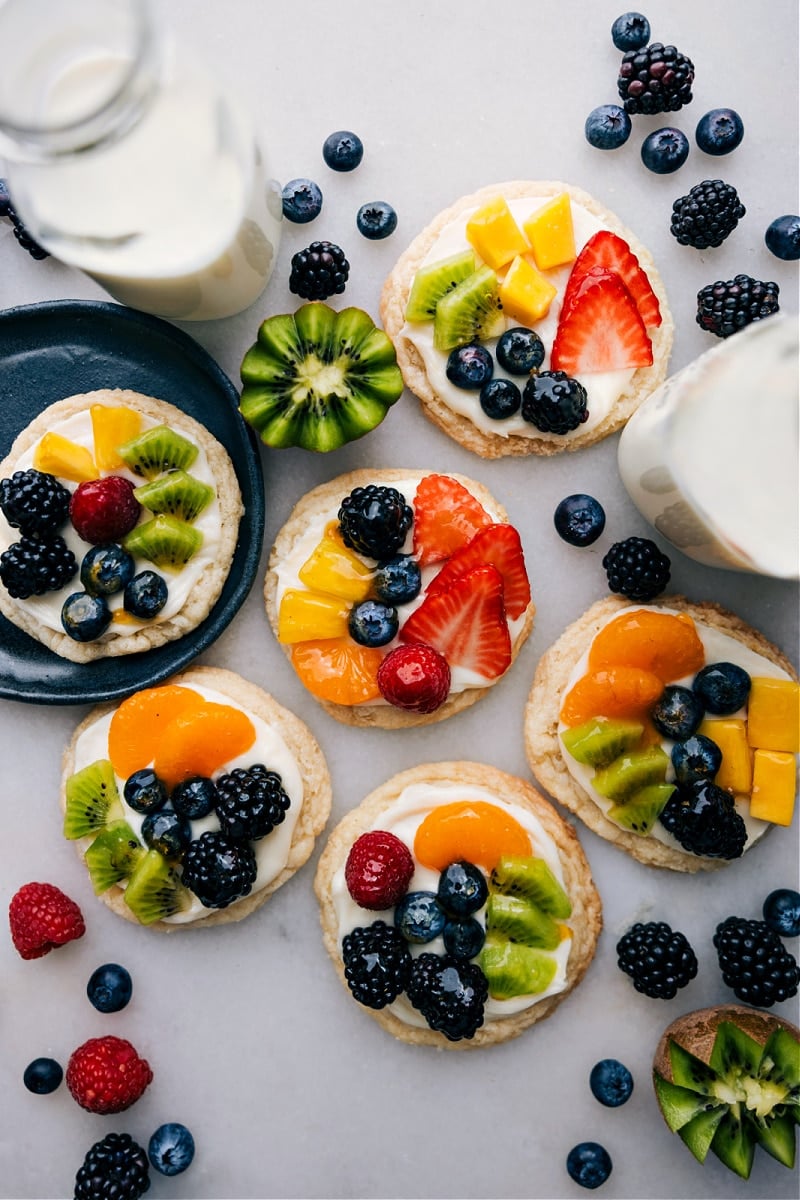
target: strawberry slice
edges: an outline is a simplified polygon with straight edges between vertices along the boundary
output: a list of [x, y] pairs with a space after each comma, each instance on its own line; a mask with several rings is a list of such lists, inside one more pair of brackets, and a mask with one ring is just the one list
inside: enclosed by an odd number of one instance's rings
[[531, 599], [531, 591], [518, 531], [511, 524], [493, 524], [482, 528], [467, 545], [455, 552], [426, 588], [426, 595], [435, 595], [445, 590], [459, 577], [475, 567], [485, 563], [495, 566], [503, 577], [505, 610], [511, 619], [516, 619], [525, 611]]
[[574, 290], [585, 273], [595, 267], [604, 267], [617, 273], [633, 297], [646, 328], [658, 326], [662, 320], [659, 303], [646, 274], [640, 265], [638, 259], [624, 240], [609, 230], [601, 230], [592, 236], [582, 249], [575, 262], [567, 284], [561, 311], [566, 312], [571, 304]]
[[651, 343], [638, 309], [629, 291], [618, 276], [603, 270], [588, 274], [570, 308], [562, 310], [551, 353], [551, 369], [563, 371], [572, 376], [653, 365], [653, 357]]
[[479, 529], [492, 523], [492, 519], [479, 502], [460, 482], [448, 476], [432, 474], [424, 477], [418, 486], [414, 500], [413, 550], [421, 567], [444, 560], [471, 540]]
[[427, 595], [420, 607], [413, 612], [399, 632], [400, 640], [406, 643], [423, 643], [433, 646], [447, 661], [450, 666], [464, 668], [488, 680], [497, 679], [511, 663], [511, 646], [503, 598], [503, 578], [497, 568], [486, 562], [458, 576], [447, 589], [433, 595]]

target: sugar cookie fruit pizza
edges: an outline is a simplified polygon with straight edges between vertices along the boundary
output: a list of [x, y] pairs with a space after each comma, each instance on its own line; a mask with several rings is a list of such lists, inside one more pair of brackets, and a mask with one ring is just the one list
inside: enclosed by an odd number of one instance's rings
[[392, 728], [443, 720], [475, 702], [506, 673], [532, 627], [534, 608], [520, 537], [502, 507], [480, 483], [460, 475], [397, 469], [350, 472], [312, 490], [299, 501], [274, 543], [265, 584], [266, 609], [273, 629], [303, 683], [331, 716], [346, 724]]
[[211, 926], [241, 919], [255, 910], [306, 862], [330, 812], [330, 780], [322, 752], [305, 724], [256, 685], [225, 669], [197, 667], [180, 674], [162, 686], [138, 691], [118, 705], [98, 706], [78, 727], [64, 755], [61, 793], [65, 837], [74, 843], [88, 871], [95, 892], [118, 916], [163, 931]]
[[382, 323], [395, 345], [406, 386], [420, 398], [425, 414], [451, 437], [482, 457], [556, 453], [588, 446], [620, 428], [649, 393], [665, 379], [674, 331], [664, 288], [650, 253], [616, 216], [586, 192], [562, 182], [512, 181], [489, 186], [462, 198], [438, 215], [412, 242], [385, 281], [381, 302]]
[[658, 605], [640, 606], [614, 597], [599, 601], [564, 632], [539, 661], [525, 713], [525, 745], [531, 769], [542, 787], [595, 831], [644, 863], [688, 872], [719, 867], [744, 854], [773, 824], [785, 828], [792, 823], [800, 732], [800, 690], [792, 664], [764, 636], [718, 605], [673, 596], [660, 598]]
[[602, 921], [600, 901], [576, 833], [529, 783], [489, 766], [465, 761], [424, 764], [400, 773], [375, 790], [334, 829], [320, 859], [315, 880], [325, 944], [343, 984], [372, 1017], [395, 1037], [413, 1044], [462, 1049], [495, 1044], [517, 1036], [534, 1023], [550, 1015], [582, 978], [593, 956]]

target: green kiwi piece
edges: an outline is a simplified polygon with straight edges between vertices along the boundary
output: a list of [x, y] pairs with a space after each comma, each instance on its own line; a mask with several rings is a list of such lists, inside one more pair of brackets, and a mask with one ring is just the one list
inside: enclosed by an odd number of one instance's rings
[[443, 297], [476, 270], [475, 256], [473, 250], [467, 250], [421, 268], [417, 271], [412, 282], [405, 313], [406, 320], [410, 322], [423, 322], [433, 320], [438, 303]]
[[256, 343], [246, 353], [241, 366], [242, 390], [239, 409], [244, 419], [255, 429], [264, 443], [277, 449], [294, 446], [325, 453], [360, 437], [378, 425], [402, 393], [403, 383], [392, 342], [365, 311], [351, 307], [338, 312], [319, 301], [300, 306], [294, 314], [278, 314], [261, 323]]
[[561, 940], [561, 932], [558, 924], [531, 901], [523, 897], [507, 895], [496, 892], [490, 892], [486, 912], [486, 931], [498, 931], [512, 940], [523, 944], [548, 950], [556, 949]]
[[510, 895], [528, 898], [540, 909], [554, 918], [564, 920], [571, 915], [572, 905], [566, 893], [545, 861], [532, 856], [522, 856], [502, 855], [491, 874], [491, 885], [494, 890]]
[[500, 335], [506, 326], [500, 302], [498, 280], [495, 273], [486, 265], [468, 276], [438, 301], [434, 319], [434, 347], [446, 353], [460, 346], [477, 341], [484, 341]]
[[85, 860], [95, 893], [100, 895], [113, 885], [130, 875], [136, 864], [145, 852], [143, 847], [127, 822], [121, 820], [110, 824], [100, 832], [86, 851]]
[[781, 1116], [775, 1117], [769, 1125], [765, 1126], [754, 1123], [754, 1131], [757, 1142], [761, 1147], [785, 1166], [790, 1169], [794, 1167], [796, 1146], [795, 1129], [795, 1121], [791, 1115], [786, 1113]]
[[151, 428], [117, 448], [117, 452], [129, 468], [135, 473], [151, 480], [164, 471], [175, 469], [188, 469], [197, 457], [198, 447], [186, 438], [163, 424]]
[[700, 1113], [677, 1131], [681, 1138], [698, 1161], [703, 1163], [707, 1157], [715, 1132], [725, 1113], [725, 1108], [718, 1107], [708, 1109]]
[[655, 783], [640, 789], [622, 803], [613, 805], [606, 814], [610, 820], [631, 832], [644, 836], [648, 835], [675, 789], [675, 785], [667, 783]]
[[124, 890], [124, 900], [141, 924], [147, 925], [185, 910], [190, 904], [189, 892], [181, 883], [177, 872], [158, 851], [151, 849], [137, 863]]
[[654, 1077], [654, 1086], [661, 1111], [670, 1129], [674, 1132], [678, 1132], [698, 1116], [714, 1107], [705, 1095], [673, 1083], [656, 1073]]
[[599, 769], [609, 765], [616, 758], [635, 747], [641, 738], [644, 728], [641, 723], [629, 720], [596, 717], [581, 725], [562, 731], [561, 738], [567, 750], [576, 761]]
[[122, 546], [130, 553], [144, 558], [163, 569], [180, 570], [200, 548], [203, 542], [203, 534], [188, 523], [168, 514], [160, 514], [149, 521], [139, 524], [122, 539]]
[[213, 487], [199, 480], [181, 469], [175, 469], [156, 479], [134, 489], [134, 496], [141, 505], [156, 515], [169, 514], [189, 523], [193, 522], [212, 500], [215, 494]]
[[755, 1152], [756, 1142], [752, 1132], [746, 1128], [743, 1120], [735, 1114], [732, 1108], [727, 1108], [715, 1131], [711, 1144], [711, 1150], [723, 1163], [743, 1179], [748, 1179], [751, 1172]]
[[595, 774], [592, 781], [593, 786], [599, 794], [618, 803], [628, 800], [638, 791], [653, 784], [664, 782], [669, 761], [667, 756], [660, 746], [651, 746], [645, 750], [626, 753], [618, 757], [608, 766]]
[[800, 1093], [800, 1044], [786, 1029], [778, 1028], [770, 1036], [765, 1045], [762, 1066], [772, 1064], [771, 1070], [774, 1078], [785, 1084], [794, 1092]]
[[552, 981], [556, 971], [556, 961], [553, 956], [540, 949], [520, 944], [491, 934], [486, 939], [478, 960], [481, 969], [486, 977], [491, 998], [502, 1000], [522, 995], [535, 995], [544, 991]]
[[96, 832], [122, 817], [123, 812], [112, 764], [105, 758], [88, 765], [68, 778], [65, 785], [66, 801], [63, 829], [64, 836], [71, 841]]

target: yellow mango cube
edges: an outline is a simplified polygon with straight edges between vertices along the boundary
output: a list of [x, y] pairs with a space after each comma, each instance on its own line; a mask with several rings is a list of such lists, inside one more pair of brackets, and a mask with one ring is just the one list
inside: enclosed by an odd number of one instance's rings
[[47, 432], [34, 450], [33, 465], [36, 470], [79, 483], [97, 479], [99, 472], [88, 449], [54, 432]]
[[541, 270], [547, 270], [573, 262], [576, 257], [576, 250], [571, 209], [570, 196], [566, 193], [562, 193], [539, 208], [523, 223], [523, 230], [531, 246], [537, 267]]
[[478, 209], [468, 220], [466, 226], [467, 239], [484, 262], [494, 270], [498, 270], [529, 248], [525, 237], [516, 222], [503, 196], [497, 196]]
[[700, 725], [697, 732], [715, 742], [722, 753], [722, 763], [714, 782], [720, 787], [736, 795], [750, 795], [752, 783], [752, 750], [748, 743], [745, 721], [729, 718], [715, 720], [705, 719]]
[[511, 264], [499, 289], [501, 303], [505, 315], [527, 326], [532, 325], [546, 315], [558, 291], [536, 269], [525, 257], [517, 256]]
[[278, 639], [283, 645], [304, 641], [346, 637], [348, 633], [349, 604], [340, 599], [319, 593], [290, 588], [286, 590], [281, 600], [278, 622]]
[[800, 685], [790, 680], [765, 677], [753, 677], [748, 701], [747, 722], [748, 741], [752, 747], [794, 753], [800, 752]]
[[95, 463], [101, 471], [114, 471], [124, 465], [123, 460], [117, 452], [119, 446], [136, 437], [141, 429], [141, 417], [139, 413], [125, 405], [105, 405], [97, 404], [90, 407], [93, 434]]
[[354, 602], [365, 600], [370, 592], [373, 572], [354, 552], [345, 546], [336, 524], [332, 522], [326, 529], [322, 539], [298, 572], [301, 582], [310, 589]]
[[796, 761], [793, 753], [756, 749], [754, 753], [753, 782], [750, 805], [750, 814], [755, 818], [786, 826], [791, 825], [796, 789]]

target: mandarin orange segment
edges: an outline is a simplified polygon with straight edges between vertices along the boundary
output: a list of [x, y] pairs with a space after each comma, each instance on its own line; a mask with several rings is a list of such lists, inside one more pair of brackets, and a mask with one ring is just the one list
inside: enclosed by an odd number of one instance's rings
[[299, 677], [308, 690], [320, 699], [348, 706], [377, 699], [380, 695], [377, 680], [377, 672], [384, 655], [379, 648], [362, 646], [348, 637], [312, 640], [294, 644], [291, 652], [292, 662]]
[[589, 670], [593, 671], [604, 667], [619, 666], [639, 667], [656, 675], [665, 683], [695, 674], [705, 663], [705, 652], [692, 618], [685, 614], [673, 614], [644, 610], [623, 613], [607, 624], [594, 639], [589, 654]]
[[253, 723], [245, 713], [232, 706], [205, 701], [200, 708], [186, 712], [176, 717], [163, 729], [156, 749], [154, 767], [156, 774], [169, 788], [194, 775], [209, 777], [224, 764], [247, 751], [255, 741], [256, 733]]
[[645, 717], [662, 693], [664, 686], [660, 678], [651, 672], [634, 666], [612, 666], [589, 672], [580, 678], [564, 699], [561, 712], [561, 720], [569, 727], [581, 724], [595, 716], [618, 717]]
[[426, 816], [417, 829], [414, 845], [415, 858], [424, 866], [441, 871], [454, 861], [463, 860], [479, 865], [489, 873], [503, 855], [530, 856], [532, 852], [530, 837], [517, 820], [500, 807], [484, 801], [462, 801], [436, 807]]
[[117, 775], [123, 779], [153, 761], [157, 745], [164, 728], [175, 718], [187, 712], [199, 709], [204, 703], [203, 697], [194, 690], [177, 684], [141, 690], [123, 701], [114, 713], [110, 725], [108, 739], [108, 754]]

